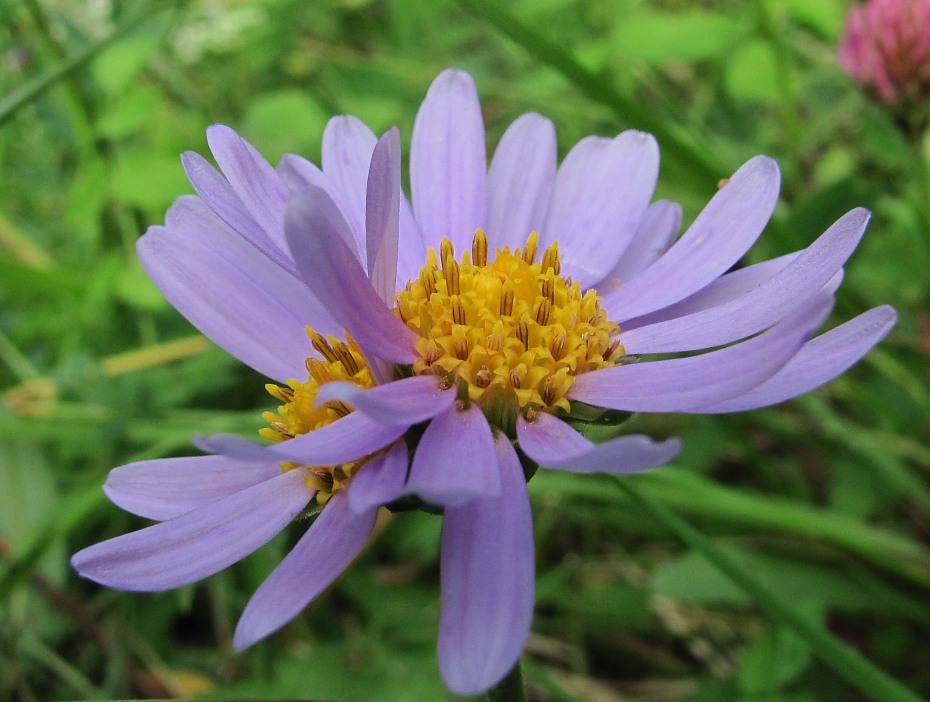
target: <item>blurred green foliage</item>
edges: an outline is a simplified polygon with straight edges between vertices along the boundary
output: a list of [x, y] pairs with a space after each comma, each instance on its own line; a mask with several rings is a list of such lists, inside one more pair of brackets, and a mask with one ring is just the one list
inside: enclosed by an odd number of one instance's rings
[[[673, 466], [635, 480], [638, 487], [692, 521], [763, 582], [913, 689], [929, 695], [930, 488], [928, 357], [930, 353], [930, 142], [869, 101], [839, 72], [834, 51], [848, 3], [841, 0], [707, 0], [686, 4], [667, 0], [515, 0], [506, 10], [475, 0], [424, 3], [417, 0], [203, 0], [135, 3], [4, 0], [0, 4], [0, 542], [0, 699], [97, 699], [156, 696], [417, 700], [447, 698], [436, 665], [438, 519], [421, 513], [387, 519], [364, 555], [331, 590], [281, 633], [241, 655], [231, 653], [231, 631], [247, 599], [302, 530], [300, 524], [236, 567], [182, 591], [144, 595], [104, 590], [75, 576], [66, 558], [88, 544], [144, 525], [106, 502], [99, 488], [110, 468], [133, 460], [191, 453], [190, 435], [226, 431], [253, 435], [271, 402], [258, 375], [203, 342], [148, 281], [135, 258], [134, 242], [188, 186], [177, 155], [185, 150], [206, 151], [204, 128], [217, 121], [234, 126], [273, 162], [289, 151], [318, 161], [322, 130], [331, 114], [356, 114], [378, 132], [399, 124], [406, 144], [420, 99], [433, 76], [450, 65], [471, 71], [482, 94], [490, 145], [521, 112], [538, 111], [555, 120], [562, 154], [584, 135], [651, 127], [667, 148], [657, 196], [681, 201], [690, 222], [726, 175], [756, 152], [777, 157], [785, 178], [777, 216], [747, 259], [750, 263], [804, 247], [841, 214], [859, 204], [874, 211], [870, 232], [847, 268], [834, 317], [841, 322], [876, 304], [894, 304], [902, 318], [892, 335], [854, 370], [808, 397], [772, 409], [721, 417], [649, 416], [634, 419], [638, 432], [684, 436], [686, 449]], [[794, 702], [866, 699], [814, 657], [809, 647], [604, 479], [541, 473], [531, 482], [537, 541], [538, 597], [525, 674], [534, 700], [686, 700]]]

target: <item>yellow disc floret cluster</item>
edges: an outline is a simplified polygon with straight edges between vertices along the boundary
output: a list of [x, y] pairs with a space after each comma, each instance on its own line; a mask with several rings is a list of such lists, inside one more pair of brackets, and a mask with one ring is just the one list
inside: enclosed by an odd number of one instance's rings
[[[328, 339], [308, 328], [308, 333], [313, 346], [323, 358], [308, 358], [305, 363], [309, 376], [305, 382], [289, 379], [286, 386], [266, 385], [268, 392], [283, 403], [275, 412], [265, 412], [263, 416], [270, 426], [258, 431], [265, 438], [278, 443], [323, 427], [350, 413], [352, 409], [340, 401], [333, 401], [314, 407], [319, 388], [325, 383], [336, 380], [352, 382], [366, 388], [374, 386], [370, 371], [356, 342], [349, 336], [346, 344], [332, 337]], [[342, 488], [361, 465], [361, 461], [335, 466], [311, 466], [306, 484], [317, 491], [317, 500], [321, 505], [326, 503], [334, 492]], [[286, 471], [302, 465], [295, 463], [283, 463], [281, 468]]]
[[451, 242], [444, 238], [438, 254], [431, 248], [419, 276], [396, 295], [395, 314], [420, 337], [415, 344], [419, 357], [413, 364], [413, 373], [437, 373], [466, 384], [468, 397], [482, 406], [503, 397], [515, 400], [517, 412], [570, 410], [566, 395], [576, 375], [613, 365], [624, 352], [619, 339], [620, 326], [608, 321], [595, 290], [581, 291], [579, 284], [561, 276], [557, 242], [546, 248], [540, 260], [536, 261], [538, 234], [532, 232], [523, 251], [504, 248], [489, 263], [487, 239], [480, 229], [473, 239], [472, 250], [456, 260]]

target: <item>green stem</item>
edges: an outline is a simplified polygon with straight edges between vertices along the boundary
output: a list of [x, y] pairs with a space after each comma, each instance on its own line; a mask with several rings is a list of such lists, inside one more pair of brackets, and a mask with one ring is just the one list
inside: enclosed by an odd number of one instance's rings
[[[86, 64], [116, 41], [154, 14], [147, 7], [145, 11], [137, 12], [125, 20], [110, 34], [90, 43], [70, 56], [61, 59], [52, 69], [19, 87], [0, 101], [0, 126], [9, 120], [16, 112], [36, 99], [63, 79]], [[176, 2], [172, 2], [167, 5], [173, 7]]]
[[526, 702], [525, 688], [522, 677], [521, 669], [519, 659], [510, 672], [492, 689], [488, 691], [487, 698], [488, 702]]
[[678, 516], [662, 503], [653, 499], [633, 484], [632, 479], [614, 481], [617, 486], [686, 544], [700, 553], [713, 565], [772, 615], [792, 629], [810, 644], [813, 652], [842, 678], [878, 702], [927, 702], [925, 700], [886, 674], [849, 646], [823, 629], [819, 624], [794, 608], [768, 587], [750, 575], [699, 531]]

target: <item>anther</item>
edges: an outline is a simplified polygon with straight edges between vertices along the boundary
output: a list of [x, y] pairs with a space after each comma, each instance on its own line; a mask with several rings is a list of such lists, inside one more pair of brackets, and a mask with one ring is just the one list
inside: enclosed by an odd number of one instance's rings
[[552, 275], [548, 275], [542, 280], [541, 289], [542, 296], [548, 300], [550, 304], [554, 303], [555, 281], [555, 277]]
[[466, 315], [465, 310], [460, 297], [456, 294], [451, 295], [451, 306], [453, 321], [455, 324], [462, 325], [466, 325]]
[[[443, 274], [446, 282], [447, 290], [447, 295], [458, 295], [460, 291], [459, 264], [454, 259], [453, 255], [450, 253], [444, 260]], [[450, 248], [451, 251], [451, 243]]]
[[427, 350], [424, 359], [427, 365], [432, 365], [442, 357], [443, 350], [435, 341], [431, 340], [428, 343]]
[[348, 416], [353, 410], [342, 401], [338, 400], [334, 400], [329, 402], [323, 403], [325, 407], [332, 410], [340, 417]]
[[334, 344], [334, 351], [338, 357], [338, 359], [349, 374], [354, 375], [360, 370], [356, 360], [345, 344], [339, 343]]
[[535, 319], [538, 325], [544, 326], [548, 324], [551, 311], [551, 304], [548, 299], [544, 298], [540, 300]]
[[430, 267], [424, 267], [420, 272], [420, 281], [424, 288], [427, 299], [436, 293], [436, 289], [434, 277], [434, 269]]
[[611, 361], [615, 360], [615, 358], [624, 354], [625, 350], [621, 345], [619, 336], [618, 338], [613, 339], [609, 345], [607, 351], [604, 356], [605, 360]]
[[532, 231], [528, 239], [522, 256], [523, 260], [528, 264], [532, 265], [537, 252], [538, 232]]
[[451, 257], [454, 257], [454, 250], [451, 241], [447, 238], [443, 238], [440, 247], [440, 263], [445, 270], [447, 260]]
[[290, 387], [271, 384], [266, 384], [265, 387], [266, 391], [275, 398], [284, 402], [288, 402], [294, 397], [294, 392]]
[[522, 377], [517, 369], [512, 369], [509, 374], [508, 379], [510, 384], [512, 388], [517, 389], [521, 388], [522, 381]]
[[543, 255], [541, 269], [544, 274], [551, 268], [556, 276], [560, 274], [560, 260], [557, 242], [553, 242], [546, 250]]
[[294, 435], [289, 432], [285, 424], [281, 422], [272, 422], [270, 426], [274, 430], [286, 439], [294, 438]]
[[557, 361], [561, 360], [564, 355], [567, 338], [565, 333], [563, 332], [557, 335], [550, 346], [550, 350], [553, 360]]
[[512, 315], [515, 296], [513, 285], [510, 280], [506, 280], [502, 285], [499, 312], [503, 316], [508, 316]]
[[329, 342], [320, 334], [308, 328], [307, 333], [310, 338], [312, 346], [325, 358], [331, 362], [339, 360]]
[[482, 229], [479, 228], [474, 236], [472, 244], [472, 256], [475, 266], [485, 266], [487, 263], [487, 258], [488, 244], [486, 236]]
[[529, 331], [527, 319], [527, 316], [524, 314], [516, 325], [515, 332], [516, 336], [523, 345], [525, 349], [529, 350]]
[[486, 337], [486, 346], [489, 351], [499, 352], [503, 351], [506, 340], [505, 336], [502, 334], [491, 334]]
[[556, 393], [552, 385], [552, 376], [547, 376], [544, 381], [541, 396], [544, 402], [548, 407], [555, 399]]
[[327, 366], [316, 358], [307, 358], [305, 361], [305, 366], [311, 378], [319, 385], [332, 381], [334, 379]]
[[453, 351], [455, 356], [460, 360], [467, 360], [469, 353], [469, 348], [468, 339], [462, 338], [455, 341], [453, 345]]
[[475, 379], [475, 385], [480, 388], [486, 388], [491, 384], [492, 376], [491, 371], [486, 366], [482, 366], [476, 374]]

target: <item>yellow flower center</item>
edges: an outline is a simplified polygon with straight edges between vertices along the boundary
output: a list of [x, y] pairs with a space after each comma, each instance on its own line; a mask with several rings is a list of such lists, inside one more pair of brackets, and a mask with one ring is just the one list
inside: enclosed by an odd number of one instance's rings
[[566, 395], [576, 375], [616, 364], [624, 352], [619, 339], [620, 326], [608, 320], [594, 289], [582, 292], [578, 283], [561, 276], [557, 241], [546, 249], [540, 260], [536, 261], [538, 233], [532, 232], [523, 251], [504, 248], [489, 263], [487, 238], [480, 228], [474, 236], [472, 248], [457, 261], [449, 239], [442, 240], [439, 255], [431, 248], [419, 276], [396, 295], [395, 314], [420, 337], [415, 344], [419, 357], [413, 364], [414, 374], [437, 373], [466, 385], [468, 398], [477, 403], [493, 419], [512, 416], [519, 412], [570, 410]]
[[[284, 403], [275, 412], [264, 412], [263, 416], [270, 426], [259, 430], [261, 436], [275, 442], [281, 442], [323, 427], [350, 413], [352, 409], [339, 401], [333, 401], [314, 407], [319, 388], [325, 383], [336, 380], [352, 382], [366, 388], [374, 386], [373, 379], [359, 347], [351, 337], [344, 343], [332, 337], [328, 339], [308, 328], [307, 332], [313, 346], [324, 359], [308, 358], [305, 363], [309, 376], [305, 382], [289, 379], [286, 386], [265, 385], [271, 395]], [[335, 492], [342, 488], [365, 461], [361, 460], [337, 466], [312, 466], [305, 485], [318, 491], [316, 497], [320, 505], [325, 504]], [[285, 462], [281, 464], [283, 471], [292, 470], [302, 464]]]
[[[486, 236], [479, 228], [468, 251], [457, 261], [449, 239], [442, 240], [439, 255], [431, 248], [419, 276], [396, 294], [394, 313], [419, 336], [415, 344], [418, 355], [410, 370], [415, 374], [437, 374], [458, 386], [461, 399], [477, 403], [495, 426], [511, 434], [517, 413], [571, 411], [566, 395], [578, 374], [614, 365], [625, 352], [619, 340], [620, 326], [607, 320], [595, 290], [581, 291], [579, 284], [561, 276], [557, 242], [550, 245], [536, 262], [538, 233], [531, 233], [524, 250], [504, 248], [489, 262]], [[366, 389], [374, 386], [372, 375], [356, 342], [350, 336], [345, 343], [331, 337], [325, 338], [308, 327], [310, 341], [323, 359], [307, 358], [307, 381], [289, 380], [286, 386], [266, 385], [267, 392], [285, 404], [263, 415], [269, 426], [259, 433], [273, 442], [284, 441], [326, 426], [354, 410], [338, 400], [314, 407], [319, 388], [328, 381], [350, 381]], [[317, 490], [317, 502], [324, 505], [335, 492], [343, 488], [368, 458], [336, 466], [311, 466], [307, 486]], [[299, 463], [281, 463], [284, 471], [299, 467]]]

